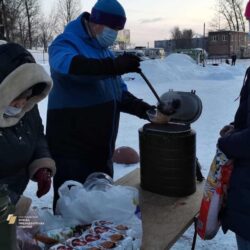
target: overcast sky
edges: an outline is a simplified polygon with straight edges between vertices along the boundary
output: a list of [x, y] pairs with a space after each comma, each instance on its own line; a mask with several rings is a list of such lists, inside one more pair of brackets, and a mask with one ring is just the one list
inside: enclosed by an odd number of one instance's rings
[[[153, 46], [153, 40], [170, 39], [170, 32], [174, 26], [179, 26], [181, 30], [184, 29], [193, 29], [194, 33], [203, 34], [203, 28], [205, 22], [206, 32], [207, 32], [212, 18], [215, 16], [215, 3], [220, 0], [118, 0], [123, 6], [126, 12], [127, 18], [127, 22], [125, 28], [130, 29], [131, 35], [131, 42], [137, 45], [147, 45], [148, 43]], [[40, 0], [42, 8], [48, 13], [57, 0]], [[92, 7], [96, 2], [96, 0], [80, 0], [83, 11], [90, 11]], [[244, 7], [249, 0], [243, 0]]]

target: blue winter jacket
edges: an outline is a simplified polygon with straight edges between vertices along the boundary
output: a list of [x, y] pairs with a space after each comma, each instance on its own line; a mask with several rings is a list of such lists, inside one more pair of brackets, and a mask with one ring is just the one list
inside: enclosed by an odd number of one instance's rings
[[[85, 21], [89, 18], [89, 13], [84, 13], [75, 20], [71, 22], [66, 26], [65, 31], [54, 40], [49, 48], [49, 60], [53, 82], [53, 88], [49, 96], [47, 119], [47, 136], [49, 145], [52, 153], [55, 159], [61, 156], [66, 157], [74, 157], [81, 158], [83, 168], [87, 166], [99, 171], [111, 173], [106, 170], [111, 167], [111, 160], [113, 153], [115, 140], [117, 135], [120, 111], [126, 112], [137, 116], [141, 118], [146, 118], [146, 110], [150, 108], [150, 105], [135, 97], [127, 91], [127, 88], [120, 75], [110, 73], [106, 74], [100, 74], [100, 70], [106, 65], [105, 60], [107, 58], [112, 65], [114, 56], [109, 49], [102, 49], [95, 38], [92, 38], [87, 29]], [[71, 73], [72, 61], [78, 54], [86, 58], [84, 67], [88, 67], [85, 74], [75, 74]], [[90, 68], [92, 58], [100, 60], [101, 66], [96, 68]]]
[[220, 138], [218, 142], [219, 148], [230, 158], [234, 159], [234, 168], [231, 176], [225, 210], [222, 215], [222, 227], [225, 233], [229, 229], [245, 239], [250, 241], [250, 68], [248, 68], [240, 95], [240, 104], [236, 113], [234, 121], [235, 132], [225, 137]]

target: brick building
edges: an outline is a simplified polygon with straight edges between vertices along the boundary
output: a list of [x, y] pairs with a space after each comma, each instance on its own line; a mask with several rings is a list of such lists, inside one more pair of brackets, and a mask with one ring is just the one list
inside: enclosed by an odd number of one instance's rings
[[249, 47], [250, 45], [249, 40], [248, 33], [243, 32], [231, 31], [218, 31], [214, 32], [209, 32], [208, 35], [208, 52], [209, 56], [231, 57], [231, 56], [234, 52], [238, 57], [242, 58], [250, 56], [250, 51]]

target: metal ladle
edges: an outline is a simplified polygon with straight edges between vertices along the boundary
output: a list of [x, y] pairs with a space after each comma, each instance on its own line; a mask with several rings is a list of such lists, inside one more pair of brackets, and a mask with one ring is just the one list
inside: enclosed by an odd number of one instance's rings
[[156, 98], [158, 102], [157, 108], [162, 114], [166, 115], [170, 115], [174, 113], [175, 113], [175, 109], [179, 108], [180, 104], [180, 100], [174, 100], [170, 103], [164, 103], [160, 98], [156, 91], [150, 82], [141, 70], [139, 73], [144, 80], [147, 84], [152, 92]]

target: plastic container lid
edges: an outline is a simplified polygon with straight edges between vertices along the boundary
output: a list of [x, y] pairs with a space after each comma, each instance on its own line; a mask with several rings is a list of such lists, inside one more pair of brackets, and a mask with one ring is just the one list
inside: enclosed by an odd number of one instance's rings
[[113, 186], [114, 182], [112, 178], [107, 174], [102, 172], [95, 172], [91, 174], [87, 177], [87, 178], [83, 185], [83, 187], [87, 190], [94, 190], [105, 191]]

